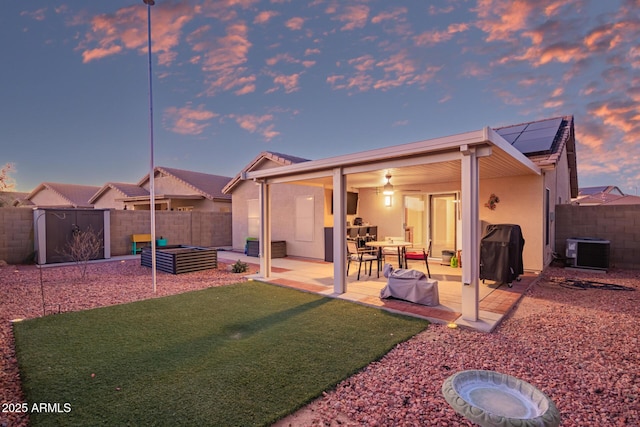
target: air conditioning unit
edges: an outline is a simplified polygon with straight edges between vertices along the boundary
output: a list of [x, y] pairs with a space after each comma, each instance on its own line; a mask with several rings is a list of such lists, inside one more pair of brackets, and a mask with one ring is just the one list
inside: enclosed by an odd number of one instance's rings
[[567, 264], [571, 267], [605, 270], [609, 269], [610, 240], [596, 238], [571, 238], [566, 240], [566, 252]]

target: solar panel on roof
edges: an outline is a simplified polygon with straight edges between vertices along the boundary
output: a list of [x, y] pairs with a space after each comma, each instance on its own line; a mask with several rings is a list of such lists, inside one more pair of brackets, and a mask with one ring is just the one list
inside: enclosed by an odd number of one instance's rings
[[553, 146], [554, 141], [562, 122], [563, 118], [555, 118], [537, 122], [502, 128], [495, 131], [522, 153], [527, 154], [550, 152]]
[[514, 142], [520, 134], [521, 133], [517, 133], [513, 134], [501, 135], [508, 143], [513, 144]]
[[512, 145], [524, 154], [529, 154], [541, 152], [546, 152], [550, 150], [553, 143], [553, 138], [542, 137], [525, 140], [518, 140]]
[[527, 128], [526, 131], [530, 131], [539, 129], [556, 127], [556, 131], [560, 125], [562, 121], [562, 118], [555, 118], [553, 119], [544, 120], [539, 122], [530, 123]]
[[521, 132], [526, 128], [528, 124], [520, 124], [522, 125], [517, 125], [505, 127], [498, 130], [497, 131], [500, 135], [504, 134], [517, 133]]
[[558, 128], [547, 128], [537, 129], [530, 131], [528, 130], [522, 133], [518, 141], [534, 139], [539, 138], [550, 138], [552, 142], [556, 135]]

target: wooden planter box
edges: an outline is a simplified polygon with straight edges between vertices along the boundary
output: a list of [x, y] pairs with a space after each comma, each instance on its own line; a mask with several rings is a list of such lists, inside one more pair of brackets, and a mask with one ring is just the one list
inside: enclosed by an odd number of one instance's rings
[[[216, 249], [179, 245], [171, 245], [160, 248], [156, 248], [156, 269], [167, 273], [178, 274], [217, 268], [217, 251]], [[141, 254], [141, 265], [152, 268], [152, 256], [150, 247], [143, 247]]]
[[[272, 258], [281, 258], [287, 256], [286, 247], [286, 241], [271, 241], [271, 250]], [[247, 242], [247, 256], [258, 257], [259, 255], [259, 241], [255, 240], [251, 240]]]

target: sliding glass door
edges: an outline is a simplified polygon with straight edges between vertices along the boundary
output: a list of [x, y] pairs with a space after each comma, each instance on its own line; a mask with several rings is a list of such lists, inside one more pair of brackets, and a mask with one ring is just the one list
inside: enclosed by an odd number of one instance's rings
[[433, 241], [431, 255], [439, 258], [443, 250], [456, 250], [456, 218], [458, 210], [457, 198], [455, 192], [445, 194], [417, 194], [404, 197], [404, 216], [407, 238], [413, 242], [415, 247], [427, 247], [429, 240]]
[[456, 221], [457, 203], [455, 194], [435, 194], [430, 196], [430, 238], [432, 242], [432, 255], [436, 257], [440, 257], [443, 250], [456, 250]]

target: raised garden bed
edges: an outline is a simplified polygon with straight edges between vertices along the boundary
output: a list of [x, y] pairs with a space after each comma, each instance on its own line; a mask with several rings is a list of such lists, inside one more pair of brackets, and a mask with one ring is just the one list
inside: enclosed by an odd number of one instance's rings
[[[158, 248], [156, 248], [156, 269], [167, 273], [178, 274], [209, 269], [217, 268], [217, 250], [215, 249], [181, 245], [171, 245]], [[152, 256], [150, 247], [143, 247], [141, 254], [141, 265], [152, 268]]]
[[[271, 241], [271, 258], [281, 258], [287, 256], [286, 247], [286, 241]], [[247, 256], [258, 257], [259, 255], [259, 240], [247, 240]]]

